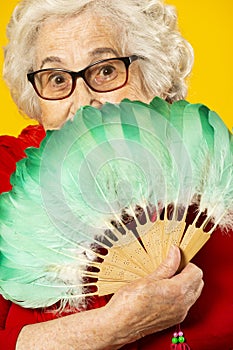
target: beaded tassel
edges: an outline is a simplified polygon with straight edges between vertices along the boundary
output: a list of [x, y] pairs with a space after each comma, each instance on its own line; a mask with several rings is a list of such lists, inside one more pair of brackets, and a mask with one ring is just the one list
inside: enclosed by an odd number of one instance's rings
[[185, 342], [185, 338], [183, 333], [180, 329], [180, 327], [179, 326], [179, 331], [173, 333], [172, 344], [171, 342], [170, 349], [173, 350], [191, 350], [187, 343]]

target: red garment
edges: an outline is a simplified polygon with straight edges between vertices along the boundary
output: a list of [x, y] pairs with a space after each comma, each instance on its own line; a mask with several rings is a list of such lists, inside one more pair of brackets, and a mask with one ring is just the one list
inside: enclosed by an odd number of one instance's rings
[[10, 183], [10, 178], [11, 174], [15, 171], [16, 167], [16, 162], [26, 156], [24, 152], [25, 148], [32, 146], [35, 147], [39, 147], [41, 141], [45, 134], [43, 127], [38, 125], [39, 126], [29, 126], [22, 131], [20, 135], [16, 138], [12, 136], [0, 136], [0, 193], [10, 191], [12, 187]]
[[[181, 326], [188, 344], [192, 350], [233, 350], [233, 231], [226, 235], [217, 230], [208, 242], [197, 255], [193, 261], [203, 270], [205, 285], [202, 295], [196, 303], [191, 309], [187, 317]], [[22, 308], [4, 299], [0, 295], [0, 350], [14, 350], [18, 335], [24, 325], [36, 323], [50, 320], [56, 317], [54, 313], [45, 312], [39, 308], [35, 310]], [[15, 169], [15, 162], [25, 156], [24, 149], [29, 146], [39, 146], [40, 141], [44, 136], [44, 131], [42, 127], [38, 126], [32, 126], [25, 129], [18, 138], [7, 136], [0, 137], [0, 188], [1, 192], [10, 190], [11, 186], [9, 181], [10, 175]], [[169, 350], [172, 337], [175, 327], [144, 338], [135, 343], [126, 346], [121, 349], [127, 350]], [[89, 308], [96, 308], [105, 305], [105, 298], [94, 298]]]

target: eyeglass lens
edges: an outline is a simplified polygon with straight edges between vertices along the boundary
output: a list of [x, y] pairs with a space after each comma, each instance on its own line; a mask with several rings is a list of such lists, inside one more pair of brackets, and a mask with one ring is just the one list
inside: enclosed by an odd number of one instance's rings
[[[83, 78], [89, 87], [96, 91], [100, 92], [104, 92], [114, 90], [124, 85], [127, 79], [127, 70], [123, 61], [116, 59], [111, 60], [103, 61], [87, 68], [84, 72]], [[39, 94], [43, 97], [50, 99], [60, 99], [65, 97], [69, 95], [73, 90], [75, 86], [76, 81], [76, 77], [72, 79], [72, 73], [60, 70], [49, 69], [36, 73], [34, 77], [35, 86]]]

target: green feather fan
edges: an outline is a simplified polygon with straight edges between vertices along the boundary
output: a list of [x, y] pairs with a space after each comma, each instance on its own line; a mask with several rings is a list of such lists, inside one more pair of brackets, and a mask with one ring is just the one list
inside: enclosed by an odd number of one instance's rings
[[100, 110], [87, 106], [80, 109], [72, 121], [68, 121], [61, 129], [48, 132], [39, 149], [27, 148], [27, 158], [18, 162], [16, 171], [11, 178], [13, 190], [0, 196], [0, 265], [0, 292], [6, 298], [24, 307], [47, 307], [59, 301], [78, 307], [85, 296], [114, 293], [120, 286], [152, 272], [165, 257], [171, 244], [179, 245], [183, 254], [181, 269], [206, 242], [217, 225], [226, 230], [233, 226], [233, 156], [232, 135], [218, 116], [203, 105], [179, 101], [171, 105], [156, 97], [149, 105], [135, 101], [124, 100], [119, 104], [106, 103]]

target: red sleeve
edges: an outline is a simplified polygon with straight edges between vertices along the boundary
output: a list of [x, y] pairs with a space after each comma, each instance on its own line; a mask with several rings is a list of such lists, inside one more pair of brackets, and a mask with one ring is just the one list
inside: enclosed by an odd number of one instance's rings
[[[16, 168], [16, 162], [25, 157], [24, 149], [31, 146], [38, 147], [45, 134], [44, 129], [40, 126], [29, 126], [21, 132], [18, 138], [11, 136], [0, 136], [0, 193], [11, 190], [10, 177]], [[0, 295], [0, 349], [9, 350], [15, 350], [15, 347], [18, 335], [23, 326], [27, 324], [26, 319], [22, 320], [22, 315], [19, 308], [15, 314], [15, 306], [10, 302], [6, 300]], [[21, 322], [10, 326], [9, 319], [9, 314], [13, 314], [15, 319], [21, 320]], [[30, 322], [32, 323], [36, 322], [35, 313], [30, 313]]]
[[6, 322], [9, 311], [11, 307], [11, 302], [7, 301], [0, 295], [0, 349], [9, 350], [15, 350], [15, 346], [17, 339], [19, 333], [22, 328], [23, 327], [18, 325], [18, 326], [6, 328]]
[[56, 314], [51, 312], [45, 312], [41, 309], [26, 309], [12, 303], [4, 299], [0, 295], [0, 349], [9, 350], [15, 350], [15, 348], [18, 336], [22, 328], [26, 325], [51, 320], [56, 318]]
[[15, 171], [16, 166], [16, 162], [25, 157], [25, 153], [24, 152], [25, 148], [33, 146], [34, 147], [39, 147], [41, 141], [45, 135], [45, 132], [42, 126], [39, 125], [35, 126], [29, 126], [22, 131], [18, 138], [11, 136], [0, 136], [0, 193], [10, 191], [12, 187], [10, 183], [10, 178], [11, 174]]

